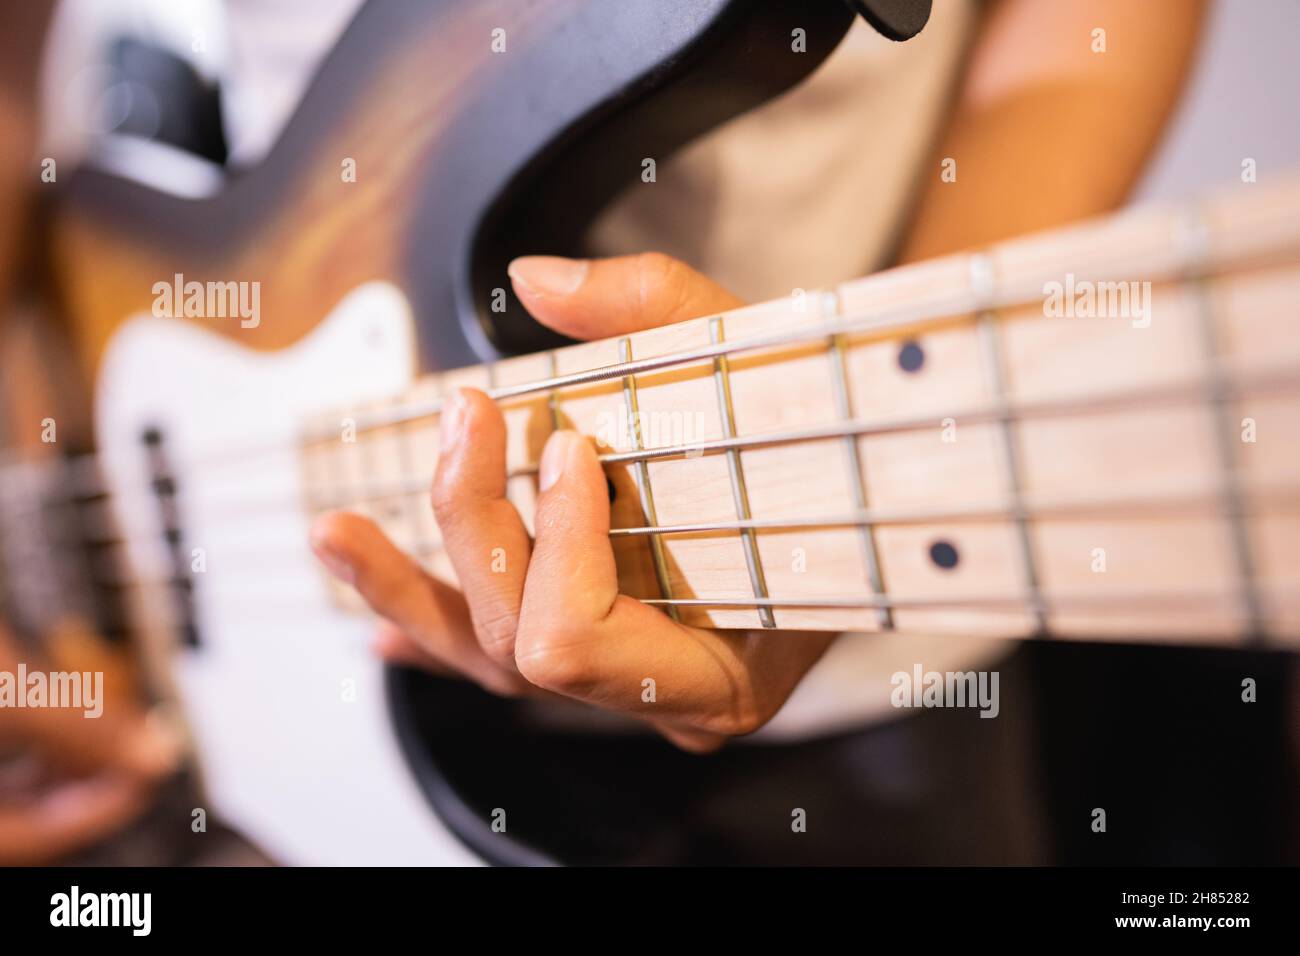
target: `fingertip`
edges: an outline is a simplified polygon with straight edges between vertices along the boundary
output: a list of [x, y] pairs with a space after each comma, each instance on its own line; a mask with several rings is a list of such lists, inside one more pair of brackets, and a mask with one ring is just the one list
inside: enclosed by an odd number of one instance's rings
[[371, 650], [382, 660], [393, 663], [408, 662], [411, 658], [409, 641], [401, 630], [389, 622], [383, 620], [373, 634], [371, 641]]
[[314, 549], [316, 546], [330, 547], [344, 544], [348, 536], [348, 527], [351, 516], [342, 511], [329, 511], [319, 515], [313, 520], [309, 534], [309, 540]]
[[552, 433], [545, 444], [539, 465], [539, 490], [544, 493], [551, 488], [566, 474], [572, 474], [585, 467], [589, 461], [594, 462], [596, 458], [595, 450], [584, 436], [571, 429], [561, 429]]
[[350, 532], [357, 516], [335, 511], [322, 514], [313, 522], [309, 535], [310, 546], [317, 558], [336, 579], [351, 585], [355, 579], [355, 571], [350, 554]]
[[600, 335], [600, 330], [587, 304], [587, 287], [592, 271], [592, 262], [588, 260], [572, 260], [551, 256], [524, 256], [513, 260], [506, 269], [517, 297], [528, 312], [543, 325], [568, 336], [581, 339], [588, 339]]
[[504, 434], [504, 417], [496, 402], [485, 392], [477, 388], [465, 387], [460, 389], [467, 432], [473, 432], [477, 444], [482, 442], [485, 429], [500, 426], [502, 434]]
[[540, 255], [517, 257], [508, 264], [507, 272], [518, 295], [533, 298], [560, 298], [574, 294], [582, 287], [590, 270], [590, 260]]
[[572, 430], [563, 429], [553, 432], [547, 439], [540, 459], [538, 478], [540, 492], [546, 492], [557, 482], [563, 470], [568, 454], [567, 446], [573, 435]]

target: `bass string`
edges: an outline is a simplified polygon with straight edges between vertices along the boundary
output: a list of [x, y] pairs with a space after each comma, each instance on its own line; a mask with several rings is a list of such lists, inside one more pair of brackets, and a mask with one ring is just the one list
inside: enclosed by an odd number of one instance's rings
[[[851, 610], [956, 611], [981, 613], [1038, 612], [1048, 615], [1081, 614], [1107, 616], [1221, 612], [1244, 627], [1248, 616], [1240, 607], [1239, 591], [1167, 590], [1150, 589], [1104, 594], [1067, 593], [1030, 596], [1023, 592], [943, 597], [922, 597], [860, 595], [777, 598], [735, 597], [683, 598], [640, 598], [648, 606], [705, 609]], [[323, 591], [284, 590], [271, 592], [241, 590], [227, 593], [217, 588], [211, 596], [237, 598], [241, 609], [255, 616], [259, 624], [268, 623], [267, 612], [292, 613], [294, 624], [302, 625], [304, 613], [333, 617], [340, 613]], [[1259, 621], [1267, 631], [1286, 625], [1300, 602], [1300, 591], [1291, 590], [1270, 595], [1270, 610], [1263, 612]], [[126, 590], [156, 589], [161, 595], [175, 583], [165, 576], [134, 581]], [[155, 606], [149, 625], [177, 629], [186, 621], [183, 615], [158, 614]], [[1108, 637], [1076, 637], [1070, 639], [1109, 641]], [[357, 619], [367, 616], [365, 610], [354, 612]], [[134, 624], [129, 614], [122, 621], [129, 626]], [[951, 636], [960, 637], [963, 632], [955, 629]]]
[[[359, 508], [428, 493], [431, 476], [408, 476], [392, 481], [335, 482], [301, 486], [271, 495], [249, 495], [232, 480], [229, 484], [240, 489], [239, 494], [210, 496], [186, 502], [187, 492], [182, 485], [170, 493], [183, 509], [200, 510], [208, 518], [223, 518], [223, 525], [262, 523], [267, 513], [316, 512], [338, 508]], [[819, 441], [832, 437], [881, 435], [933, 427], [935, 414], [849, 421], [695, 443], [599, 454], [602, 464], [612, 466], [670, 457], [687, 457], [769, 445]], [[1147, 409], [1160, 405], [1207, 404], [1204, 386], [1200, 381], [1111, 392], [1078, 399], [1027, 404], [999, 403], [970, 408], [960, 413], [963, 423], [1007, 422], [1102, 413], [1137, 406]], [[158, 491], [149, 483], [104, 492], [92, 498], [67, 498], [30, 504], [24, 509], [0, 509], [0, 521], [32, 516], [48, 509], [77, 513], [98, 510], [108, 524], [124, 507], [155, 508], [159, 505]], [[1290, 392], [1300, 389], [1300, 376], [1288, 372], [1256, 373], [1248, 379], [1220, 379], [1219, 400], [1239, 400], [1246, 397]], [[508, 478], [535, 476], [535, 465], [510, 470]], [[205, 474], [204, 479], [213, 489], [222, 487], [218, 478]]]
[[[1052, 500], [1001, 500], [940, 508], [876, 508], [849, 513], [800, 518], [701, 522], [692, 524], [661, 524], [610, 528], [611, 539], [652, 535], [692, 535], [716, 533], [739, 533], [747, 529], [779, 531], [941, 523], [958, 523], [1081, 518], [1148, 518], [1152, 516], [1222, 514], [1222, 499], [1211, 490], [1192, 487], [1176, 492], [1165, 492], [1158, 495], [1067, 498]], [[258, 573], [258, 559], [278, 560], [306, 553], [305, 541], [278, 538], [271, 542], [207, 543], [204, 552], [227, 567], [239, 567], [251, 573]], [[96, 542], [87, 584], [94, 587], [125, 588], [136, 586], [144, 577], [124, 577], [116, 573], [125, 562], [109, 561], [110, 574], [100, 570], [102, 549], [131, 549], [142, 544], [159, 545], [162, 540], [155, 534], [106, 539]], [[1300, 487], [1288, 483], [1251, 494], [1247, 514], [1300, 507]], [[398, 542], [404, 551], [417, 559], [428, 560], [446, 551], [440, 542], [417, 539]], [[75, 542], [57, 542], [54, 547], [72, 553], [83, 553], [86, 545]], [[165, 579], [176, 585], [184, 580], [174, 574]]]
[[[498, 402], [538, 393], [595, 384], [668, 369], [743, 352], [783, 346], [796, 346], [820, 342], [836, 336], [851, 336], [863, 341], [896, 338], [928, 327], [960, 321], [962, 317], [983, 309], [1004, 309], [1028, 304], [1027, 298], [971, 280], [943, 298], [924, 302], [852, 311], [814, 325], [800, 325], [797, 329], [718, 342], [705, 346], [563, 374], [554, 374], [525, 383], [487, 388], [487, 395]], [[296, 452], [306, 445], [338, 439], [335, 431], [305, 429], [296, 442], [286, 443], [279, 438], [266, 442], [220, 448], [177, 464], [181, 467], [213, 469]], [[413, 403], [398, 397], [383, 408], [367, 411], [342, 411], [362, 432], [412, 423], [441, 414], [442, 397]], [[1215, 277], [1200, 260], [1192, 267], [1180, 270], [1170, 284], [1181, 286], [1196, 284], [1203, 287]], [[970, 253], [973, 275], [981, 271], [974, 266], [989, 261], [988, 252]], [[79, 456], [87, 469], [94, 471], [97, 454], [93, 452]], [[495, 363], [489, 363], [484, 367], [490, 379]], [[445, 373], [433, 373], [434, 380]]]

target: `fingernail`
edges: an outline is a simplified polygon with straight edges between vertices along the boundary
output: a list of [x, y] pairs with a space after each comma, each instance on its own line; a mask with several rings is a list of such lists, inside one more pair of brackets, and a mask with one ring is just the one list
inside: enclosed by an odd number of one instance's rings
[[353, 568], [339, 552], [333, 549], [318, 533], [313, 532], [311, 539], [311, 547], [316, 556], [335, 578], [345, 584], [352, 585], [355, 581], [355, 574]]
[[449, 450], [459, 441], [467, 405], [463, 390], [457, 388], [444, 402], [441, 413], [440, 450], [445, 452]]
[[532, 292], [543, 295], [566, 296], [572, 294], [583, 284], [589, 270], [589, 261], [551, 256], [527, 256], [514, 259], [509, 265], [507, 271], [509, 276], [514, 282]]
[[575, 433], [568, 430], [554, 432], [545, 445], [539, 467], [539, 491], [544, 492], [550, 489], [558, 480], [566, 466], [572, 444], [576, 439]]

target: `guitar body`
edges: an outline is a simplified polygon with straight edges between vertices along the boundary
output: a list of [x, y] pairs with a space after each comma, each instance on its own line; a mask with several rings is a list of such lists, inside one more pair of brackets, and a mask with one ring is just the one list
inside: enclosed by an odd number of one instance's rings
[[[82, 169], [67, 185], [55, 221], [57, 275], [90, 370], [123, 317], [151, 309], [154, 283], [180, 273], [189, 281], [260, 281], [262, 321], [256, 329], [217, 328], [254, 349], [277, 349], [299, 340], [350, 291], [372, 280], [393, 282], [410, 298], [420, 331], [421, 361], [428, 370], [463, 366], [556, 343], [511, 300], [502, 314], [489, 308], [495, 289], [510, 290], [504, 267], [518, 253], [580, 253], [583, 227], [621, 188], [640, 182], [644, 157], [662, 161], [676, 146], [795, 84], [827, 56], [850, 25], [852, 15], [840, 0], [795, 5], [775, 0], [635, 0], [615, 5], [572, 0], [526, 3], [450, 0], [429, 4], [372, 0], [345, 32], [270, 154], [257, 167], [214, 184], [216, 192], [199, 198], [171, 194], [101, 169]], [[148, 152], [122, 159], [121, 166], [165, 166]], [[794, 29], [807, 31], [808, 53], [790, 51]], [[492, 52], [493, 30], [504, 30], [505, 53]]]
[[[132, 592], [136, 618], [192, 731], [211, 811], [281, 861], [314, 865], [460, 863], [474, 859], [443, 827], [416, 787], [391, 728], [382, 665], [368, 649], [369, 621], [334, 609], [307, 545], [307, 517], [291, 505], [299, 479], [294, 443], [301, 416], [342, 396], [360, 401], [385, 395], [412, 378], [415, 342], [409, 309], [395, 289], [375, 284], [354, 291], [304, 340], [277, 353], [258, 354], [181, 323], [142, 315], [116, 333], [101, 364], [96, 419], [103, 475], [118, 499], [116, 518], [128, 542], [129, 564], [145, 584]], [[147, 493], [156, 475], [140, 436], [156, 433], [169, 478], [184, 492], [181, 519], [186, 569], [197, 579], [191, 608], [171, 584], [175, 570], [159, 499]], [[244, 462], [211, 454], [231, 446], [284, 449], [282, 454], [260, 454]], [[192, 629], [193, 643], [177, 647], [176, 633]], [[205, 460], [212, 464], [185, 468], [179, 463]], [[193, 619], [178, 627], [178, 613]]]
[[[581, 254], [583, 227], [621, 188], [639, 182], [645, 157], [661, 161], [678, 145], [795, 84], [830, 53], [853, 17], [842, 0], [634, 0], [612, 3], [371, 0], [348, 29], [269, 155], [256, 167], [231, 176], [159, 154], [157, 145], [119, 142], [101, 163], [70, 176], [53, 213], [53, 273], [87, 380], [94, 383], [96, 441], [134, 574], [148, 581], [131, 599], [159, 685], [170, 688], [192, 730], [213, 811], [289, 864], [535, 862], [560, 857], [490, 829], [493, 795], [472, 806], [440, 771], [431, 722], [464, 747], [509, 736], [515, 706], [423, 675], [384, 669], [367, 650], [368, 621], [332, 610], [306, 542], [307, 515], [289, 506], [300, 477], [292, 452], [296, 424], [314, 411], [399, 393], [417, 372], [457, 367], [558, 343], [512, 299], [504, 265], [518, 253]], [[158, 283], [258, 283], [260, 312], [254, 321], [220, 317], [157, 317]], [[285, 455], [223, 461], [214, 448], [283, 445]], [[165, 190], [135, 174], [180, 169]], [[195, 562], [204, 565], [191, 591], [173, 585]], [[180, 507], [153, 494], [161, 481], [182, 491]], [[229, 503], [261, 497], [271, 504], [245, 513]], [[807, 53], [790, 49], [795, 28], [806, 31]], [[507, 295], [504, 312], [489, 308], [499, 289]]]

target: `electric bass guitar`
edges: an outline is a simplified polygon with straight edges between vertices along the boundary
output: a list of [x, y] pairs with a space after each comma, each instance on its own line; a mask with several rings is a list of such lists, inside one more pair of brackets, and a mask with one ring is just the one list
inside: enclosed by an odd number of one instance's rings
[[[98, 455], [51, 468], [77, 516], [81, 577], [99, 598], [107, 585], [191, 730], [213, 810], [287, 863], [541, 862], [567, 858], [552, 834], [582, 831], [583, 820], [531, 822], [519, 794], [547, 785], [546, 754], [572, 718], [372, 660], [355, 599], [325, 579], [305, 543], [313, 515], [340, 507], [364, 512], [435, 575], [454, 581], [427, 500], [442, 398], [458, 385], [482, 388], [501, 404], [509, 427], [509, 495], [530, 521], [541, 445], [555, 427], [574, 427], [595, 439], [609, 475], [614, 543], [623, 591], [702, 627], [853, 631], [841, 644], [884, 632], [1293, 646], [1300, 634], [1300, 342], [1292, 309], [1300, 288], [1300, 180], [1248, 186], [1180, 208], [1144, 210], [608, 341], [568, 345], [548, 339], [509, 296], [504, 263], [535, 250], [581, 253], [580, 225], [639, 165], [647, 139], [671, 145], [797, 81], [848, 26], [839, 3], [799, 5], [813, 57], [790, 56], [791, 13], [780, 3], [618, 4], [528, 4], [507, 29], [520, 58], [493, 61], [486, 39], [505, 14], [494, 4], [371, 4], [359, 15], [266, 163], [228, 182], [177, 163], [176, 196], [122, 176], [148, 156], [86, 171], [70, 184], [54, 225], [56, 264], [95, 390]], [[485, 761], [484, 740], [516, 748], [509, 760]], [[496, 809], [520, 807], [507, 834], [492, 828]], [[362, 95], [386, 105], [375, 112], [338, 110]]]

